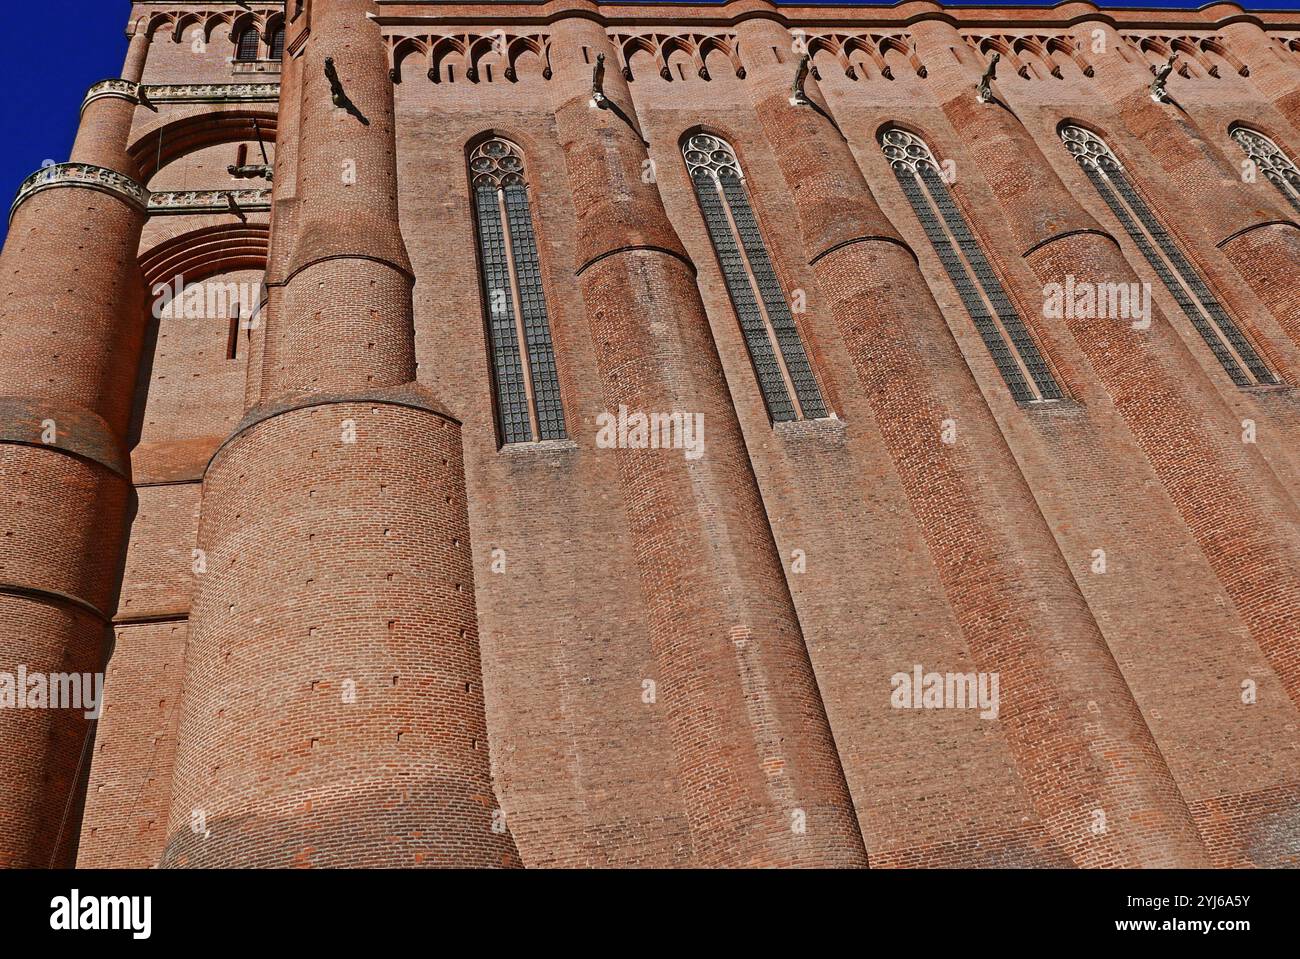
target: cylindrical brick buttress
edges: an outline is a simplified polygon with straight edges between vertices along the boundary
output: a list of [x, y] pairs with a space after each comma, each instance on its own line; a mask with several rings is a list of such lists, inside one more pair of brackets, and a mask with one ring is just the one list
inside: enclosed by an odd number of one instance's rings
[[489, 771], [459, 424], [416, 391], [397, 390], [371, 398], [319, 396], [320, 404], [280, 410], [267, 407], [217, 455], [206, 475], [199, 538], [207, 571], [196, 577], [182, 722], [175, 767], [166, 866], [493, 866], [519, 863], [494, 796]]
[[1222, 26], [1219, 32], [1230, 51], [1245, 64], [1251, 82], [1278, 110], [1289, 121], [1295, 132], [1300, 133], [1300, 73], [1293, 64], [1286, 61], [1269, 36], [1253, 19], [1233, 17], [1233, 21]]
[[274, 161], [274, 182], [272, 219], [274, 226], [270, 236], [264, 284], [265, 298], [261, 311], [249, 332], [247, 369], [244, 404], [246, 410], [256, 406], [261, 396], [265, 349], [266, 330], [269, 318], [279, 315], [286, 277], [294, 247], [298, 189], [297, 176], [298, 145], [301, 135], [300, 119], [303, 90], [302, 73], [304, 56], [288, 56], [283, 62], [281, 84], [282, 91], [277, 118], [277, 144]]
[[73, 865], [93, 730], [84, 696], [95, 694], [111, 637], [109, 620], [116, 605], [127, 525], [135, 503], [126, 444], [145, 319], [144, 285], [136, 259], [148, 198], [125, 151], [135, 100], [128, 87], [88, 100], [71, 162], [48, 168], [26, 182], [18, 198], [0, 264], [0, 383], [0, 481], [9, 493], [0, 504], [0, 672], [48, 683], [54, 674], [80, 675], [79, 706], [54, 695], [37, 697], [32, 686], [15, 690], [15, 702], [0, 710], [0, 768], [7, 770], [0, 793], [0, 866], [65, 867]]
[[[608, 410], [703, 417], [703, 454], [689, 459], [681, 449], [611, 449], [616, 459], [658, 666], [658, 703], [668, 711], [695, 861], [698, 865], [847, 866], [867, 864], [861, 836], [802, 635], [695, 280], [694, 270], [667, 218], [638, 132], [631, 127], [632, 102], [603, 27], [576, 16], [556, 22], [552, 34], [556, 122], [578, 215], [578, 283], [585, 302]], [[602, 93], [626, 115], [598, 107], [593, 97], [593, 70], [599, 53], [607, 57]]]
[[[804, 247], [931, 552], [930, 556], [977, 664], [1001, 677], [1000, 721], [1039, 816], [1058, 847], [1080, 865], [1166, 866], [1204, 863], [1204, 854], [1184, 801], [1010, 450], [919, 270], [915, 257], [877, 205], [843, 137], [817, 107], [790, 104], [795, 67], [764, 53], [792, 45], [787, 31], [772, 20], [753, 18], [738, 25], [741, 42], [748, 51], [746, 86], [798, 209]], [[1102, 833], [1092, 829], [1095, 809], [1107, 810], [1111, 827]], [[957, 429], [957, 441], [947, 445], [939, 439], [945, 420]], [[819, 100], [810, 78], [808, 94]]]
[[[1127, 62], [1118, 51], [1125, 41], [1109, 24], [1097, 21], [1079, 25], [1080, 34], [1099, 33], [1106, 35], [1105, 53], [1097, 55], [1106, 80], [1101, 86], [1113, 100], [1127, 131], [1138, 139], [1163, 170], [1169, 182], [1179, 193], [1196, 197], [1196, 219], [1179, 227], [1206, 236], [1202, 256], [1225, 256], [1276, 319], [1287, 336], [1300, 346], [1300, 284], [1294, 282], [1295, 263], [1300, 262], [1300, 231], [1294, 224], [1294, 213], [1273, 190], [1244, 186], [1240, 172], [1202, 133], [1183, 109], [1173, 103], [1157, 104], [1150, 94], [1151, 75], [1140, 65]], [[1281, 77], [1272, 77], [1269, 67], [1280, 66], [1271, 50], [1254, 58], [1265, 70], [1265, 85], [1276, 89]], [[1299, 97], [1294, 91], [1277, 99], [1278, 108], [1292, 117]], [[1177, 74], [1170, 78], [1169, 91], [1176, 93]]]
[[276, 253], [291, 245], [281, 294], [265, 331], [259, 402], [214, 457], [205, 475], [199, 541], [205, 570], [197, 575], [164, 866], [514, 866], [520, 861], [491, 782], [478, 646], [460, 426], [415, 380], [410, 267], [398, 225], [393, 100], [384, 51], [371, 0], [317, 1], [312, 8], [311, 35], [291, 76], [301, 77], [301, 118], [298, 147], [294, 234], [277, 238]]
[[[1292, 573], [1300, 564], [1300, 524], [1295, 505], [1255, 445], [1241, 442], [1239, 435], [1216, 427], [1213, 419], [1231, 422], [1229, 413], [1204, 376], [1188, 376], [1180, 354], [1186, 348], [1157, 309], [1148, 330], [1137, 330], [1128, 324], [1073, 317], [1062, 321], [1095, 373], [1292, 700], [1300, 704], [1300, 584]], [[1117, 244], [1075, 200], [1022, 126], [1005, 110], [960, 93], [943, 102], [945, 114], [964, 143], [967, 154], [992, 189], [1030, 269], [1042, 283], [1138, 283], [1138, 278]], [[918, 45], [929, 62], [944, 63], [949, 26], [930, 21], [916, 26]], [[1019, 168], [1035, 171], [1031, 190], [1012, 178], [995, 176], [1009, 155], [1023, 158]], [[951, 79], [945, 89], [961, 89]]]

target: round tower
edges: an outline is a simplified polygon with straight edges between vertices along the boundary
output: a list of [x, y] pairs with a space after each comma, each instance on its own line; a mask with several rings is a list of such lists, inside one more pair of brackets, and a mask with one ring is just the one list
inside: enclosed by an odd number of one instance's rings
[[657, 661], [660, 702], [666, 704], [690, 831], [692, 862], [703, 866], [865, 866], [865, 850], [808, 654], [696, 283], [694, 268], [666, 215], [611, 42], [602, 25], [583, 16], [588, 4], [554, 23], [551, 39], [556, 127], [577, 212], [578, 284], [584, 299], [608, 412], [697, 416], [703, 423], [703, 454], [689, 459], [680, 449], [614, 449]]
[[[144, 284], [136, 259], [149, 198], [126, 151], [142, 55], [135, 43], [123, 77], [96, 83], [87, 96], [70, 162], [47, 167], [25, 180], [10, 212], [10, 229], [0, 262], [0, 351], [5, 395], [0, 397], [0, 481], [7, 491], [0, 505], [0, 671], [38, 683], [56, 674], [78, 674], [83, 687], [104, 670], [129, 518], [135, 504], [126, 439], [146, 316]], [[18, 867], [72, 866], [93, 728], [86, 705], [34, 700], [34, 686], [15, 690], [16, 701], [0, 711], [0, 767], [5, 770], [5, 788], [0, 791], [0, 865]]]
[[[1187, 375], [1186, 347], [1158, 313], [1147, 330], [1075, 317], [1064, 323], [1109, 396], [1292, 700], [1300, 704], [1300, 674], [1296, 625], [1297, 587], [1286, 572], [1300, 563], [1300, 537], [1295, 505], [1255, 445], [1243, 443], [1236, 432], [1215, 427], [1205, 411], [1213, 407], [1220, 422], [1235, 422], [1202, 375]], [[1119, 246], [1081, 206], [1013, 115], [994, 104], [979, 104], [971, 94], [978, 71], [954, 64], [939, 89], [955, 91], [942, 106], [975, 165], [990, 185], [1027, 264], [1041, 283], [1139, 283]], [[931, 21], [914, 25], [918, 45], [928, 62], [947, 63], [956, 35], [951, 25]], [[1031, 191], [1017, 180], [991, 175], [1004, 166], [1007, 155], [1021, 158], [1022, 166], [1039, 171]]]
[[[922, 529], [941, 582], [977, 663], [1002, 677], [1001, 718], [1018, 768], [1049, 836], [1078, 865], [1165, 865], [1202, 863], [1204, 854], [1184, 801], [1010, 450], [909, 248], [879, 208], [812, 77], [808, 77], [802, 105], [791, 104], [795, 64], [780, 64], [767, 50], [792, 48], [789, 32], [773, 19], [754, 18], [737, 25], [741, 42], [749, 51], [747, 87], [797, 207], [806, 251]], [[1142, 817], [1118, 817], [1115, 827], [1099, 835], [1089, 829], [1093, 809], [1143, 810]], [[940, 443], [940, 423], [948, 420], [960, 429], [961, 442]], [[1115, 748], [1106, 762], [1088, 744], [1100, 735]], [[1014, 560], [1025, 554], [1040, 558], [1031, 568]], [[1121, 779], [1114, 772], [1121, 767], [1133, 773]]]
[[514, 866], [520, 862], [490, 778], [459, 423], [415, 379], [411, 269], [398, 225], [393, 96], [372, 0], [317, 0], [310, 9], [310, 35], [288, 37], [300, 62], [287, 72], [282, 102], [300, 96], [297, 130], [280, 127], [280, 138], [297, 135], [295, 217], [276, 225], [274, 272], [282, 287], [266, 320], [258, 403], [214, 455], [205, 474], [198, 544], [207, 558], [193, 600], [184, 703], [175, 767], [165, 866]]

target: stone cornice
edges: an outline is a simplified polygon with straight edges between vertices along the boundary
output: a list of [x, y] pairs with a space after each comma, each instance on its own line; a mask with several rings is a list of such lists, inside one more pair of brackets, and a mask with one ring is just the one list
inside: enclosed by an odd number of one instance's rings
[[142, 84], [115, 78], [101, 81], [90, 87], [81, 106], [82, 113], [94, 101], [110, 97], [120, 98], [136, 104], [152, 105], [174, 103], [278, 102], [281, 86], [277, 83], [206, 83], [184, 84]]
[[33, 195], [48, 189], [66, 187], [87, 188], [119, 196], [143, 212], [148, 208], [149, 191], [133, 179], [113, 170], [85, 163], [62, 163], [44, 167], [24, 180], [11, 207], [10, 221], [19, 206]]
[[90, 87], [83, 101], [81, 108], [82, 113], [92, 101], [108, 97], [117, 97], [133, 103], [139, 103], [140, 86], [136, 82], [115, 78], [100, 81]]
[[265, 212], [271, 210], [271, 189], [172, 191], [151, 192], [132, 179], [110, 169], [82, 163], [63, 163], [46, 167], [28, 177], [21, 185], [10, 211], [10, 222], [21, 204], [37, 193], [57, 187], [77, 187], [93, 189], [119, 196], [138, 209], [151, 215], [170, 215], [229, 212], [235, 213]]
[[142, 87], [143, 97], [147, 102], [156, 104], [179, 102], [210, 103], [241, 102], [273, 102], [279, 100], [280, 88], [279, 83], [208, 83], [204, 84], [147, 84]]
[[821, 28], [898, 29], [926, 19], [942, 19], [961, 29], [996, 26], [1017, 29], [1067, 28], [1081, 22], [1102, 21], [1120, 29], [1214, 29], [1238, 21], [1252, 22], [1265, 29], [1300, 29], [1300, 11], [1246, 10], [1234, 3], [1220, 2], [1185, 10], [1130, 8], [1100, 8], [1084, 0], [1066, 0], [1058, 4], [1029, 7], [987, 7], [949, 6], [924, 0], [866, 6], [774, 4], [761, 0], [742, 0], [726, 4], [594, 3], [581, 0], [557, 0], [544, 4], [497, 0], [469, 4], [452, 0], [374, 0], [381, 13], [375, 19], [382, 27], [407, 27], [488, 24], [547, 25], [567, 18], [585, 17], [608, 27], [651, 27], [668, 23], [679, 29], [693, 27], [729, 27], [752, 17], [768, 18], [787, 25]]
[[174, 215], [196, 213], [216, 213], [238, 209], [241, 213], [270, 211], [272, 191], [268, 189], [245, 189], [240, 190], [172, 191], [151, 193], [149, 198], [148, 209], [150, 215]]

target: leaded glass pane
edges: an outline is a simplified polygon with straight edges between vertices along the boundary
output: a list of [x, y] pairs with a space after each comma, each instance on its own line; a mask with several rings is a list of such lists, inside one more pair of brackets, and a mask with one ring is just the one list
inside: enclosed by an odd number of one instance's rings
[[770, 417], [775, 421], [794, 420], [796, 416], [760, 312], [747, 276], [740, 250], [733, 234], [714, 181], [708, 173], [700, 171], [692, 176], [698, 200], [728, 288]]
[[[770, 417], [775, 421], [797, 419], [801, 412], [804, 418], [819, 418], [829, 415], [800, 335], [759, 228], [734, 150], [722, 139], [708, 134], [696, 134], [682, 142], [683, 155], [699, 201]], [[799, 410], [788, 394], [786, 376], [794, 390]], [[779, 357], [771, 345], [774, 336]]]
[[527, 442], [532, 440], [528, 398], [524, 383], [504, 235], [498, 204], [497, 190], [491, 184], [475, 187], [475, 197], [484, 295], [488, 310], [488, 326], [497, 399], [498, 421], [504, 443]]
[[[556, 361], [540, 268], [540, 255], [532, 220], [521, 150], [511, 142], [495, 137], [480, 144], [469, 157], [469, 173], [475, 194], [484, 288], [489, 311], [489, 326], [499, 425], [504, 444], [564, 438], [566, 434]], [[521, 357], [527, 355], [527, 377]]]
[[787, 301], [771, 262], [752, 210], [747, 191], [742, 180], [724, 171], [720, 179], [761, 297], [805, 418], [818, 418], [826, 416], [826, 409]]
[[517, 184], [505, 188], [505, 200], [515, 266], [523, 324], [537, 415], [542, 439], [560, 439], [566, 436], [556, 364], [540, 272], [540, 258], [533, 229], [526, 187]]
[[239, 35], [237, 40], [236, 59], [242, 62], [249, 62], [258, 60], [259, 46], [259, 36], [256, 30], [251, 28], [246, 28]]

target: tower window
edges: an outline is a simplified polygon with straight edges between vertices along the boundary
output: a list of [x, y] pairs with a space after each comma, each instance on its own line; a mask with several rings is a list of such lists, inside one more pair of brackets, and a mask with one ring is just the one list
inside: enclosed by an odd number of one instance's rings
[[1223, 368], [1237, 386], [1276, 385], [1278, 381], [1210, 289], [1208, 285], [1142, 196], [1137, 192], [1124, 169], [1107, 145], [1091, 131], [1072, 125], [1063, 125], [1059, 132], [1067, 150], [1071, 153]]
[[1247, 127], [1236, 126], [1229, 132], [1233, 139], [1239, 144], [1255, 167], [1257, 173], [1262, 173], [1283, 195], [1296, 211], [1300, 213], [1300, 171], [1282, 149], [1268, 137]]
[[479, 145], [469, 157], [469, 173], [474, 196], [482, 282], [486, 307], [499, 433], [504, 444], [565, 438], [565, 427], [556, 366], [521, 151], [514, 143], [494, 137]]
[[683, 155], [727, 286], [770, 418], [775, 421], [826, 417], [827, 411], [791, 312], [754, 215], [739, 163], [732, 147], [718, 137], [696, 133], [682, 141]]
[[907, 131], [891, 127], [881, 134], [881, 146], [902, 189], [1014, 399], [1020, 403], [1062, 399], [1063, 394], [1036, 343], [953, 198], [936, 159], [925, 142]]
[[255, 28], [249, 27], [241, 31], [238, 35], [236, 43], [236, 60], [242, 62], [250, 62], [258, 60], [259, 46], [259, 36]]
[[240, 310], [239, 306], [235, 306], [230, 317], [227, 339], [227, 347], [226, 354], [228, 360], [236, 359], [238, 354], [238, 336], [241, 323]]
[[285, 46], [285, 27], [281, 24], [272, 34], [270, 49], [270, 59], [276, 61], [282, 60]]

